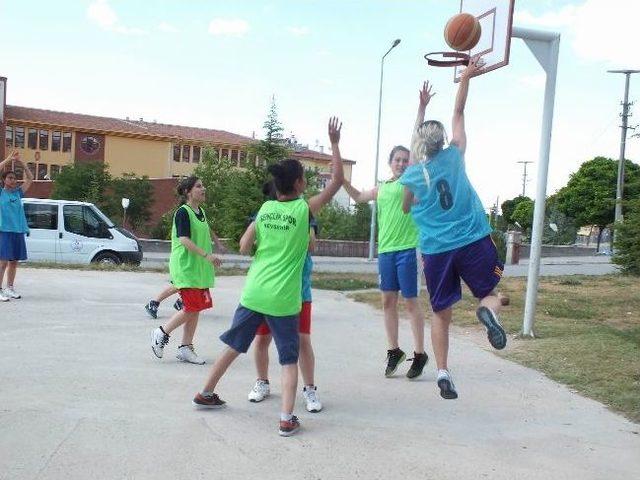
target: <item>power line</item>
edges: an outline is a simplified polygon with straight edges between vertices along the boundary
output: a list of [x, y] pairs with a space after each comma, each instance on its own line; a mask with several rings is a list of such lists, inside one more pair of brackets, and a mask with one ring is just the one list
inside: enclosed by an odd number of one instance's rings
[[524, 164], [523, 165], [524, 169], [523, 173], [522, 190], [522, 195], [524, 198], [526, 192], [527, 174], [527, 165], [531, 163], [535, 163], [532, 161], [517, 161], [516, 163]]

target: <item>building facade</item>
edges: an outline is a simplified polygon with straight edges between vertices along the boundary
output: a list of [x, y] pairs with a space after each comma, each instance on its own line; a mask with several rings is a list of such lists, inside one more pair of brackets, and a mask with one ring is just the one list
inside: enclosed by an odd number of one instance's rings
[[[0, 132], [0, 158], [4, 158], [13, 149], [18, 150], [37, 182], [43, 182], [34, 189], [40, 197], [51, 191], [51, 185], [47, 186], [55, 177], [63, 166], [87, 162], [101, 162], [107, 165], [112, 176], [117, 177], [127, 173], [148, 177], [153, 181], [158, 180], [166, 188], [167, 180], [191, 174], [201, 160], [205, 148], [213, 148], [220, 158], [228, 158], [240, 168], [251, 162], [261, 162], [258, 158], [249, 158], [248, 148], [256, 139], [220, 130], [162, 124], [141, 119], [121, 119], [16, 106], [6, 104], [6, 78], [0, 77], [0, 121], [2, 125]], [[300, 160], [307, 169], [317, 169], [323, 179], [329, 178], [331, 155], [297, 145], [291, 156]], [[154, 218], [159, 217], [171, 208], [157, 202], [154, 206]], [[350, 180], [354, 161], [345, 160], [345, 177]], [[336, 200], [347, 206], [350, 201], [342, 189]], [[19, 177], [23, 174], [17, 171]]]

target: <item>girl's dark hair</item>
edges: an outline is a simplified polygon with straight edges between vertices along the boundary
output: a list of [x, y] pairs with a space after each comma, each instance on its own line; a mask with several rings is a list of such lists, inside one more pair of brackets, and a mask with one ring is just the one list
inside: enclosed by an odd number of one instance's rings
[[275, 187], [278, 193], [285, 195], [293, 193], [296, 180], [304, 178], [304, 169], [302, 165], [298, 160], [292, 159], [288, 159], [279, 162], [268, 167], [268, 171], [272, 174]]
[[269, 180], [263, 184], [262, 191], [263, 195], [269, 200], [277, 200], [277, 197], [276, 188], [273, 180]]
[[389, 156], [388, 163], [390, 164], [393, 159], [395, 155], [398, 151], [403, 151], [407, 153], [410, 153], [409, 149], [401, 145], [397, 145], [392, 149]]
[[187, 203], [187, 197], [188, 193], [192, 190], [196, 183], [199, 179], [197, 176], [193, 175], [192, 176], [186, 177], [180, 180], [177, 187], [177, 194], [179, 198], [181, 204]]
[[0, 188], [4, 188], [4, 184], [7, 176], [11, 175], [9, 174], [14, 174], [15, 176], [15, 172], [11, 170], [9, 170], [2, 172], [2, 174], [0, 176]]

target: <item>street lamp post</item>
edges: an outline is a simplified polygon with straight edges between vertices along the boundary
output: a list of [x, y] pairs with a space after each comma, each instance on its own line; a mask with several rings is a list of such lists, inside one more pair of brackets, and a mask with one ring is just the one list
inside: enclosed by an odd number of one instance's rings
[[128, 198], [122, 198], [121, 200], [121, 204], [123, 208], [123, 222], [122, 227], [126, 229], [126, 216], [127, 210], [130, 204], [130, 199]]
[[[382, 93], [383, 89], [383, 82], [384, 62], [385, 58], [401, 41], [400, 39], [396, 39], [392, 45], [382, 57], [381, 61], [380, 80], [379, 99], [378, 112], [377, 133], [376, 150], [375, 165], [374, 188], [378, 183], [378, 172], [379, 154], [380, 140], [381, 118]], [[371, 210], [371, 221], [369, 245], [369, 261], [374, 260], [375, 242], [376, 216], [377, 212], [377, 202], [374, 200]]]

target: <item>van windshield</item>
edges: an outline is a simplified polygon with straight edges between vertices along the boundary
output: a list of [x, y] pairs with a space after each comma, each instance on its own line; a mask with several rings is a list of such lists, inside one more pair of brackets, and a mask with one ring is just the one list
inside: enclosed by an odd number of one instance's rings
[[114, 228], [115, 224], [95, 206], [91, 206], [92, 210], [107, 224], [108, 228]]

